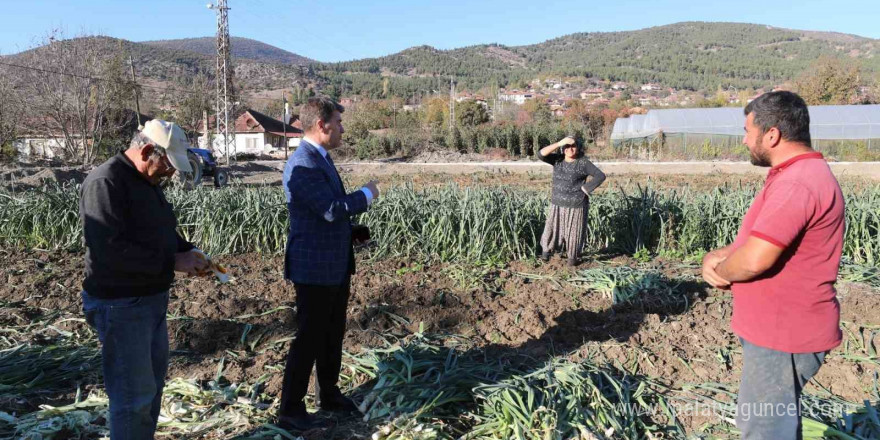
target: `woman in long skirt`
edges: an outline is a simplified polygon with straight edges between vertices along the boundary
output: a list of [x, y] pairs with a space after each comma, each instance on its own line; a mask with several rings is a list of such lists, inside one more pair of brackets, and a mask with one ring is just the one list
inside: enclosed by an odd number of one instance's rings
[[542, 259], [548, 261], [551, 252], [565, 250], [568, 258], [569, 265], [577, 266], [585, 240], [589, 206], [589, 196], [606, 178], [605, 174], [583, 155], [583, 146], [570, 136], [543, 148], [538, 153], [539, 159], [553, 166], [552, 190], [550, 207], [541, 240], [542, 252]]

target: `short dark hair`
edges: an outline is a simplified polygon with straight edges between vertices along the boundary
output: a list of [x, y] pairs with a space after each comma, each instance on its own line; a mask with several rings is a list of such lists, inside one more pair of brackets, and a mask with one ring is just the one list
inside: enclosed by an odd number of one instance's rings
[[310, 131], [319, 120], [325, 123], [329, 121], [332, 116], [334, 111], [341, 113], [345, 111], [344, 107], [328, 97], [320, 96], [310, 98], [303, 105], [300, 112], [300, 120], [304, 131]]
[[777, 91], [763, 94], [747, 105], [744, 110], [744, 115], [754, 114], [754, 124], [762, 129], [762, 133], [766, 133], [770, 128], [775, 127], [780, 131], [781, 138], [787, 141], [805, 143], [808, 147], [811, 143], [810, 130], [810, 119], [807, 105], [801, 97], [794, 93], [787, 91]]

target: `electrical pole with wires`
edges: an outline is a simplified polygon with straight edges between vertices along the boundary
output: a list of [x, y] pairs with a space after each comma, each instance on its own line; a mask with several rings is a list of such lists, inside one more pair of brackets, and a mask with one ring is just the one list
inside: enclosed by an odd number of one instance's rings
[[284, 149], [285, 155], [285, 160], [289, 158], [288, 143], [286, 127], [287, 127], [289, 118], [289, 107], [288, 103], [286, 99], [285, 91], [282, 91], [282, 96], [283, 114], [282, 118], [283, 134]]
[[234, 118], [235, 94], [233, 86], [233, 68], [231, 60], [231, 44], [229, 30], [227, 0], [217, 0], [216, 4], [208, 4], [208, 8], [217, 10], [217, 62], [215, 83], [217, 91], [215, 125], [218, 137], [221, 137], [223, 150], [226, 160], [226, 166], [230, 164], [230, 158], [236, 154], [235, 133], [234, 127], [230, 130], [230, 118]]
[[141, 116], [139, 102], [139, 92], [136, 80], [133, 62], [133, 58], [130, 54], [129, 58], [130, 68], [130, 72], [132, 84], [135, 94], [136, 114], [136, 118], [138, 126], [138, 130], [143, 130], [143, 124], [140, 117]]
[[454, 77], [450, 77], [450, 101], [449, 105], [450, 119], [449, 123], [450, 131], [454, 131], [455, 127], [455, 86]]

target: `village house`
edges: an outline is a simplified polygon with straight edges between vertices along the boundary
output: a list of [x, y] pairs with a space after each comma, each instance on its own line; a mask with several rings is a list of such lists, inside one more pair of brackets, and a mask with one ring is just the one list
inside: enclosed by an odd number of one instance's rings
[[502, 92], [499, 96], [499, 100], [507, 102], [512, 102], [518, 105], [524, 104], [526, 100], [532, 99], [537, 96], [532, 92], [523, 92], [516, 90], [509, 92]]
[[579, 93], [580, 98], [585, 100], [599, 98], [606, 92], [601, 88], [595, 87], [597, 88], [589, 88], [582, 91]]
[[[251, 109], [247, 109], [234, 121], [235, 141], [234, 150], [228, 154], [241, 154], [270, 155], [276, 152], [284, 150], [286, 137], [288, 148], [296, 149], [303, 135], [303, 130], [296, 126], [299, 119], [295, 116], [291, 119], [296, 121], [291, 125]], [[212, 149], [217, 157], [226, 155], [222, 137], [213, 133], [210, 126], [208, 130], [212, 132], [213, 140]], [[203, 134], [199, 139], [199, 145], [205, 147], [207, 137]]]
[[[20, 137], [12, 142], [19, 160], [61, 159], [65, 154], [65, 147], [66, 139], [61, 126], [51, 119], [36, 116], [30, 118], [24, 122]], [[127, 147], [130, 139], [138, 130], [138, 123], [142, 124], [152, 119], [152, 117], [137, 113], [129, 108], [110, 112], [100, 120], [105, 130], [105, 137], [120, 142], [119, 148]], [[78, 142], [78, 135], [71, 135], [72, 142]], [[70, 121], [69, 128], [74, 124]]]

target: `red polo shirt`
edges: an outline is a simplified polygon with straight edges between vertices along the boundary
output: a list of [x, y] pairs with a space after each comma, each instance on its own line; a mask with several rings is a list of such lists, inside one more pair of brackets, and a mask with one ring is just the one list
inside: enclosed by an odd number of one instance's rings
[[755, 345], [791, 353], [807, 353], [827, 351], [840, 344], [842, 335], [839, 325], [839, 307], [834, 286], [837, 278], [844, 237], [844, 199], [839, 185], [820, 152], [801, 154], [770, 169], [764, 184], [744, 218], [733, 247], [735, 249], [744, 245], [749, 236], [760, 238], [785, 250], [775, 265], [755, 280], [732, 284], [733, 300], [732, 330], [739, 336]]

